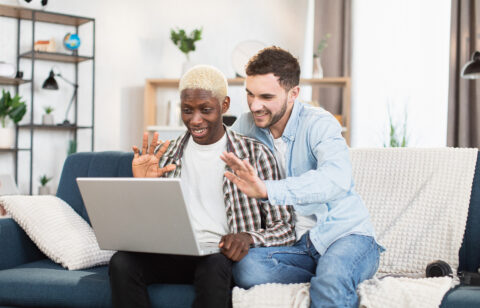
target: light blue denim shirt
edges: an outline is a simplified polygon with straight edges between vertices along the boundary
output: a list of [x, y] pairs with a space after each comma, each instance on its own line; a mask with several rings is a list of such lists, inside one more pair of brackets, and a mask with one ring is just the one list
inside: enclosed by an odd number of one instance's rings
[[[317, 223], [310, 231], [310, 238], [317, 251], [322, 255], [333, 242], [342, 237], [351, 234], [357, 234], [375, 237], [373, 228], [368, 211], [359, 195], [355, 192], [348, 146], [341, 134], [342, 129], [338, 121], [329, 113], [321, 108], [315, 107], [296, 101], [282, 137], [287, 146], [285, 161], [286, 175], [285, 179], [274, 181], [265, 181], [269, 200], [272, 204], [281, 205], [294, 205], [295, 211], [302, 215], [315, 215]], [[250, 112], [242, 115], [235, 123], [232, 129], [244, 135], [257, 139], [266, 145], [274, 152], [274, 146], [273, 139], [268, 129], [256, 127]]]

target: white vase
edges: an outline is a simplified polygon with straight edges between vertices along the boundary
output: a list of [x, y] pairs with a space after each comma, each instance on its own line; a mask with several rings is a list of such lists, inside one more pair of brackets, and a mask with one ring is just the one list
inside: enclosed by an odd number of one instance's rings
[[187, 59], [187, 60], [184, 61], [182, 65], [182, 69], [181, 74], [182, 76], [191, 68], [195, 65], [193, 62]]
[[50, 193], [49, 187], [47, 186], [39, 186], [38, 189], [38, 195], [49, 195]]
[[54, 118], [52, 114], [43, 114], [42, 117], [42, 124], [45, 125], [54, 125]]
[[323, 78], [323, 69], [321, 63], [320, 57], [314, 57], [313, 66], [312, 78]]
[[0, 148], [14, 148], [15, 144], [15, 128], [11, 127], [5, 127], [7, 128], [0, 127]]

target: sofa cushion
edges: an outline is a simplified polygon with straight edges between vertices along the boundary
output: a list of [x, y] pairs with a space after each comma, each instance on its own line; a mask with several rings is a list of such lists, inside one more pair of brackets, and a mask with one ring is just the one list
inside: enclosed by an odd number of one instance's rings
[[[36, 306], [59, 307], [111, 307], [111, 296], [109, 283], [108, 270], [106, 266], [92, 268], [85, 270], [70, 271], [66, 270], [59, 265], [47, 259], [22, 265], [11, 269], [0, 271], [0, 306]], [[190, 307], [194, 296], [193, 285], [162, 285], [156, 284], [148, 287], [153, 307], [169, 307], [182, 308]]]
[[68, 156], [64, 164], [57, 192], [57, 196], [65, 201], [81, 216], [88, 222], [90, 222], [76, 182], [76, 177], [132, 177], [131, 164], [133, 157], [133, 152], [124, 152], [109, 151], [105, 152], [94, 152], [76, 153]]
[[11, 214], [13, 218], [24, 230], [41, 251], [51, 259], [56, 262], [71, 270], [80, 269], [107, 264], [114, 252], [100, 249], [93, 231], [92, 227], [71, 208], [68, 204], [58, 197], [49, 195], [43, 196], [0, 196], [0, 204]]
[[28, 263], [12, 269], [0, 271], [0, 305], [25, 306], [70, 307], [105, 307], [110, 306], [111, 298], [108, 280], [107, 266], [92, 268], [87, 270], [69, 271], [57, 264], [47, 259], [44, 259], [39, 261]]

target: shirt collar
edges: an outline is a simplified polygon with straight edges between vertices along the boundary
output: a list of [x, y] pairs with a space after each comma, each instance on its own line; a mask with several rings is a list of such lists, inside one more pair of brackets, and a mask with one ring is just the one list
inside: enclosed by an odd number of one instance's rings
[[[245, 149], [244, 145], [245, 144], [241, 142], [241, 138], [246, 138], [236, 133], [224, 125], [223, 125], [225, 129], [227, 137], [227, 152], [232, 152], [240, 159], [245, 159], [249, 157], [247, 149]], [[176, 149], [170, 152], [168, 156], [172, 158], [175, 161], [179, 161], [183, 155], [184, 149], [188, 142], [189, 138], [191, 135], [188, 131], [182, 136], [178, 137], [176, 141], [178, 145]]]
[[[296, 131], [298, 127], [299, 121], [299, 116], [298, 116], [301, 110], [301, 103], [297, 101], [295, 101], [293, 107], [293, 108], [288, 121], [282, 135], [282, 138], [285, 138], [291, 141], [295, 140]], [[270, 133], [269, 129], [265, 129], [267, 134], [271, 134]]]

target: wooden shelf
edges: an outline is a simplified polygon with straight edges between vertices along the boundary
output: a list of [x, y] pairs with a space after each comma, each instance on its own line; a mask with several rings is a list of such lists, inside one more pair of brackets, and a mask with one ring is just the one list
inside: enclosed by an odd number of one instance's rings
[[86, 23], [93, 21], [95, 19], [83, 17], [58, 13], [54, 13], [46, 11], [38, 10], [34, 10], [22, 7], [11, 6], [7, 5], [0, 5], [0, 16], [9, 17], [19, 19], [28, 20], [32, 20], [35, 13], [35, 21], [58, 24], [73, 26], [79, 26]]
[[[351, 82], [349, 77], [330, 77], [324, 78], [300, 79], [300, 86], [305, 85], [310, 85], [316, 87], [338, 87], [342, 88], [342, 112], [341, 116], [342, 132], [346, 140], [347, 144], [350, 144], [351, 130], [351, 117], [350, 96]], [[147, 79], [145, 84], [144, 93], [144, 130], [150, 131], [161, 130], [166, 130], [165, 126], [157, 126], [156, 116], [157, 112], [156, 99], [156, 88], [178, 88], [179, 84], [179, 79]], [[227, 79], [229, 86], [244, 86], [245, 78], [230, 78], [232, 79]]]
[[90, 126], [86, 126], [66, 125], [54, 125], [30, 124], [22, 124], [24, 125], [19, 125], [17, 126], [21, 129], [29, 129], [31, 128], [36, 129], [55, 130], [66, 130], [85, 129], [89, 129], [93, 128]]
[[0, 148], [0, 152], [9, 152], [26, 151], [30, 151], [30, 149], [28, 148]]
[[[155, 87], [166, 87], [171, 88], [178, 87], [179, 85], [179, 79], [147, 79], [146, 82], [148, 84]], [[229, 85], [243, 85], [244, 83], [244, 78], [230, 78], [232, 79], [227, 79]]]
[[0, 85], [12, 85], [14, 86], [26, 83], [31, 82], [31, 80], [26, 80], [19, 78], [12, 78], [4, 77], [0, 76]]
[[60, 53], [46, 52], [34, 52], [30, 51], [20, 55], [20, 58], [27, 58], [31, 59], [35, 56], [35, 60], [41, 60], [61, 62], [74, 63], [79, 63], [85, 61], [94, 59], [93, 58], [93, 57], [73, 55], [71, 54]]

